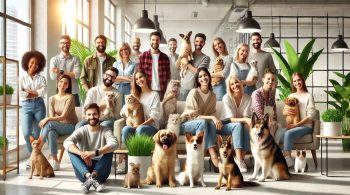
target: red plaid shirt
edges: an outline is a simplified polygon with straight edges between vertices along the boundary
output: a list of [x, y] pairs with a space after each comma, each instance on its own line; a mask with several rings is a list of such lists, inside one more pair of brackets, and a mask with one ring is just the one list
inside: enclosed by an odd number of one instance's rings
[[[171, 77], [170, 66], [170, 62], [168, 56], [160, 51], [158, 62], [158, 68], [160, 87], [160, 96], [161, 100], [162, 100], [166, 90], [167, 84]], [[140, 56], [139, 59], [138, 69], [142, 71], [146, 76], [150, 83], [152, 82], [152, 59], [151, 50], [143, 52]]]

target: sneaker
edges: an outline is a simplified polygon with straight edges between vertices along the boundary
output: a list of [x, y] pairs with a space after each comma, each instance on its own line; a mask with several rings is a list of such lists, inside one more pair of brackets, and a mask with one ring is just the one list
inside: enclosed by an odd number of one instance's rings
[[92, 180], [90, 175], [86, 180], [81, 186], [82, 189], [84, 193], [88, 193], [90, 188], [92, 185]]
[[25, 166], [26, 164], [26, 169], [30, 169], [31, 167], [31, 159], [30, 158], [26, 161]]
[[122, 174], [120, 173], [125, 173], [126, 169], [126, 163], [124, 159], [123, 161], [118, 164], [117, 167], [117, 173]]
[[175, 164], [175, 172], [178, 173], [180, 172], [180, 163], [178, 159], [176, 159]]
[[58, 162], [54, 160], [53, 159], [52, 166], [53, 164], [53, 169], [54, 171], [58, 171], [60, 169], [60, 165], [59, 162]]
[[240, 170], [240, 172], [245, 173], [247, 172], [247, 166], [244, 161], [245, 160], [237, 160], [235, 157], [235, 161]]
[[294, 165], [294, 161], [291, 157], [287, 156], [286, 155], [285, 159], [288, 167], [293, 167]]
[[96, 191], [99, 192], [103, 190], [105, 188], [104, 185], [99, 182], [96, 177], [92, 176], [91, 178], [91, 182]]

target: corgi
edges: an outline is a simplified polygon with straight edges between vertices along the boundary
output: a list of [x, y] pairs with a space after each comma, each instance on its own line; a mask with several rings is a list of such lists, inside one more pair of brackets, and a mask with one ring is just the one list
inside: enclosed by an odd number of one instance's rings
[[183, 79], [186, 74], [188, 68], [187, 64], [188, 66], [189, 61], [193, 60], [194, 58], [192, 52], [192, 50], [190, 38], [192, 34], [192, 31], [189, 31], [186, 35], [182, 34], [179, 34], [182, 39], [180, 51], [179, 56], [183, 56], [186, 51], [190, 51], [190, 54], [186, 57], [185, 57], [180, 60], [181, 66], [181, 68], [180, 75]]
[[195, 135], [195, 136], [190, 133], [185, 133], [186, 139], [186, 144], [187, 160], [186, 158], [185, 168], [183, 172], [179, 173], [179, 184], [183, 186], [184, 185], [189, 183], [191, 188], [193, 188], [196, 181], [200, 181], [203, 188], [207, 186], [204, 182], [203, 174], [204, 170], [204, 131], [200, 131], [200, 132]]
[[306, 151], [305, 149], [301, 151], [297, 150], [297, 155], [295, 159], [295, 165], [294, 167], [295, 173], [299, 172], [300, 169], [301, 173], [307, 172], [308, 168], [308, 166], [306, 156]]
[[237, 164], [235, 163], [233, 155], [234, 152], [232, 148], [232, 140], [231, 136], [228, 137], [226, 142], [224, 142], [222, 137], [218, 134], [217, 140], [217, 144], [219, 147], [220, 160], [219, 161], [219, 178], [218, 183], [215, 188], [217, 191], [222, 185], [222, 178], [224, 177], [227, 181], [226, 187], [226, 191], [227, 191], [231, 190], [231, 186], [234, 188], [239, 188], [243, 186], [244, 182], [243, 177], [241, 173]]
[[38, 140], [35, 140], [31, 135], [30, 137], [30, 142], [32, 146], [33, 149], [31, 155], [32, 164], [31, 166], [31, 170], [30, 174], [29, 179], [32, 179], [32, 177], [35, 170], [35, 176], [40, 176], [40, 179], [43, 179], [43, 177], [54, 177], [55, 175], [52, 167], [46, 158], [43, 154], [41, 150], [43, 145], [42, 139], [40, 136]]

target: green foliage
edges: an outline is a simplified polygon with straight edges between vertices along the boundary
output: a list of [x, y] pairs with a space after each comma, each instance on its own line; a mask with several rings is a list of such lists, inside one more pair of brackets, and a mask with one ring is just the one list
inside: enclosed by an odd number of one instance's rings
[[299, 56], [296, 51], [293, 47], [288, 41], [284, 41], [285, 48], [287, 59], [284, 58], [282, 54], [275, 49], [271, 48], [275, 55], [279, 63], [282, 73], [277, 75], [277, 77], [280, 82], [280, 86], [278, 87], [279, 91], [279, 99], [283, 100], [290, 94], [292, 89], [291, 82], [291, 77], [294, 72], [298, 72], [302, 75], [305, 80], [311, 75], [313, 66], [321, 53], [322, 53], [323, 49], [320, 50], [312, 54], [310, 58], [309, 57], [314, 43], [316, 39], [312, 39], [311, 41], [306, 44]]
[[[9, 85], [6, 84], [5, 90], [5, 94], [10, 95], [14, 93], [14, 88], [13, 88]], [[3, 95], [4, 89], [4, 87], [2, 86], [0, 86], [0, 95]]]
[[7, 137], [6, 139], [2, 136], [0, 136], [0, 148], [2, 149], [5, 143], [6, 147], [8, 145], [8, 141]]
[[322, 120], [325, 122], [341, 122], [343, 118], [343, 116], [341, 110], [335, 109], [329, 109], [325, 111], [321, 116]]
[[152, 152], [154, 149], [155, 144], [152, 138], [152, 137], [145, 135], [135, 135], [131, 136], [127, 139], [125, 144], [128, 150], [128, 154], [131, 156], [150, 156]]

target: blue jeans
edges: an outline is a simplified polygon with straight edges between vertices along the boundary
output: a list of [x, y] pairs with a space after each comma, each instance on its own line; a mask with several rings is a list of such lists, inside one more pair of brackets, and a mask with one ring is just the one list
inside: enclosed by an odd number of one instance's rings
[[97, 174], [97, 180], [102, 183], [105, 182], [110, 174], [111, 170], [112, 161], [113, 157], [113, 153], [109, 153], [103, 154], [101, 158], [98, 160], [92, 160], [92, 166], [90, 167], [87, 166], [84, 161], [80, 156], [70, 152], [68, 152], [76, 177], [82, 182], [85, 182], [86, 179], [85, 174], [89, 172], [89, 173], [96, 172]]
[[180, 131], [180, 135], [184, 135], [186, 132], [191, 133], [194, 135], [195, 134], [201, 131], [204, 131], [205, 147], [207, 149], [215, 146], [216, 142], [216, 129], [215, 125], [211, 120], [209, 121], [202, 119], [197, 119], [195, 120], [187, 121], [181, 124]]
[[23, 135], [26, 143], [27, 148], [30, 153], [32, 152], [32, 147], [30, 141], [30, 136], [31, 136], [35, 137], [33, 138], [37, 140], [40, 134], [40, 129], [38, 126], [39, 122], [46, 116], [46, 110], [44, 102], [42, 98], [36, 98], [34, 99], [25, 100], [22, 102], [21, 117], [21, 123]]
[[122, 107], [125, 103], [125, 96], [130, 94], [131, 90], [131, 86], [130, 83], [121, 83], [116, 85], [119, 93], [122, 95]]
[[286, 151], [291, 151], [293, 147], [294, 143], [294, 139], [295, 140], [303, 136], [312, 132], [312, 128], [303, 126], [299, 127], [298, 127], [291, 129], [283, 129], [282, 132], [281, 137], [281, 141], [283, 144], [283, 150]]
[[42, 136], [44, 142], [49, 141], [49, 145], [50, 153], [53, 155], [57, 155], [57, 150], [58, 152], [57, 145], [57, 140], [58, 136], [67, 135], [71, 135], [74, 130], [74, 126], [73, 124], [69, 124], [56, 121], [48, 121], [45, 125], [41, 131], [40, 136]]
[[216, 100], [218, 101], [222, 101], [223, 96], [226, 94], [226, 86], [224, 78], [218, 85], [214, 86], [213, 87], [213, 92], [216, 96]]
[[125, 142], [128, 138], [130, 136], [134, 134], [139, 135], [147, 135], [151, 136], [155, 135], [158, 130], [158, 129], [152, 126], [148, 125], [141, 125], [136, 128], [137, 129], [130, 127], [132, 126], [124, 126], [122, 130], [122, 143], [126, 143]]
[[249, 151], [250, 150], [249, 139], [249, 132], [244, 129], [244, 125], [241, 123], [228, 123], [223, 126], [223, 127], [218, 133], [222, 135], [231, 135], [234, 149], [241, 149], [245, 151]]
[[178, 99], [180, 101], [186, 101], [186, 99], [190, 91], [190, 89], [186, 89], [180, 88], [180, 93]]
[[[99, 123], [102, 126], [109, 127], [113, 132], [114, 128], [114, 123], [116, 119], [112, 118], [114, 119], [105, 120], [101, 120], [100, 118]], [[75, 125], [75, 129], [77, 129], [83, 126], [88, 124], [88, 121], [87, 120], [83, 120], [79, 122]]]

